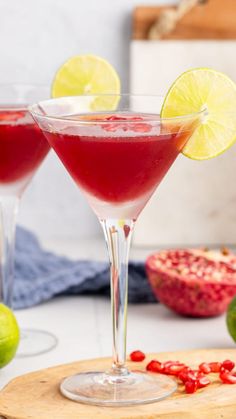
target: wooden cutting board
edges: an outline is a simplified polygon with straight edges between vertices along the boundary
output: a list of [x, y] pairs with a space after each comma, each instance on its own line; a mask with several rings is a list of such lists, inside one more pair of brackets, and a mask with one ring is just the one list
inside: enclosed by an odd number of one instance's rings
[[[236, 27], [235, 23], [236, 9], [236, 0], [206, 0], [201, 2], [184, 16], [178, 23], [175, 29], [167, 35], [166, 35], [161, 39], [170, 40], [178, 40], [183, 39], [194, 40], [209, 40], [236, 39]], [[174, 8], [175, 6], [139, 6], [135, 8], [133, 16], [133, 23], [132, 38], [138, 40], [143, 40], [148, 38], [148, 32], [151, 26], [158, 18], [163, 11], [170, 8]]]
[[[110, 358], [83, 361], [42, 370], [19, 377], [10, 382], [0, 393], [0, 418], [9, 419], [165, 419], [236, 419], [236, 385], [223, 385], [217, 378], [217, 374], [211, 376], [214, 383], [192, 395], [186, 395], [180, 385], [177, 392], [169, 398], [153, 404], [130, 407], [117, 408], [88, 406], [68, 400], [59, 393], [59, 383], [67, 376], [81, 371], [106, 370], [110, 365]], [[204, 361], [222, 361], [229, 358], [236, 362], [236, 350], [231, 349], [227, 350], [215, 349], [217, 350], [199, 350], [169, 353], [149, 354], [148, 359], [156, 358], [162, 361], [167, 360], [180, 360], [194, 367]], [[145, 365], [135, 364], [135, 369], [143, 369]], [[128, 366], [134, 368], [134, 364]]]

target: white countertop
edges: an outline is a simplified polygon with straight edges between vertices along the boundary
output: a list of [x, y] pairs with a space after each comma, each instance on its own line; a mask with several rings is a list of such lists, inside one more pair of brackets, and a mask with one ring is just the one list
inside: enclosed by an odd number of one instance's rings
[[[16, 315], [21, 327], [44, 329], [53, 333], [57, 336], [59, 341], [57, 347], [48, 353], [32, 357], [22, 358], [17, 357], [7, 366], [0, 371], [0, 387], [4, 386], [14, 377], [35, 370], [78, 360], [111, 355], [111, 332], [110, 303], [108, 299], [100, 297], [74, 296], [67, 297], [58, 297], [53, 300], [30, 309], [16, 311]], [[171, 351], [184, 349], [205, 348], [236, 348], [226, 329], [225, 316], [202, 320], [179, 317], [160, 304], [129, 305], [128, 320], [128, 353], [135, 349], [141, 349], [146, 352]], [[103, 260], [106, 255], [105, 247], [99, 239], [80, 243], [51, 241], [46, 243], [47, 248], [75, 257], [92, 257]], [[132, 258], [144, 258], [151, 250], [136, 249], [132, 251]]]

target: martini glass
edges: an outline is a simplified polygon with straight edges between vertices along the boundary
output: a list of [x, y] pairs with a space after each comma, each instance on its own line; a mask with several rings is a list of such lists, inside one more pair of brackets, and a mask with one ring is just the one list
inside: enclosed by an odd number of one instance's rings
[[[46, 87], [29, 85], [14, 85], [0, 85], [0, 285], [0, 298], [7, 306], [12, 307], [14, 264], [15, 224], [20, 199], [29, 182], [43, 160], [48, 153], [50, 148], [41, 131], [35, 123], [27, 109], [27, 106], [35, 101], [48, 97], [48, 90]], [[17, 356], [30, 356], [45, 352], [53, 348], [56, 343], [56, 338], [51, 334], [42, 330], [26, 329], [21, 329], [21, 338]]]
[[102, 225], [108, 249], [111, 268], [111, 296], [113, 339], [113, 361], [110, 369], [106, 371], [95, 371], [83, 372], [65, 379], [61, 384], [61, 393], [70, 399], [83, 403], [107, 406], [133, 405], [154, 402], [172, 394], [176, 389], [176, 383], [170, 378], [164, 375], [150, 374], [140, 371], [129, 371], [126, 365], [126, 344], [128, 265], [128, 257], [132, 233], [137, 217], [201, 120], [202, 113], [169, 119], [161, 119], [159, 113], [164, 98], [152, 96], [112, 95], [100, 95], [92, 96], [82, 96], [59, 98], [41, 102], [32, 106], [30, 111], [44, 133], [47, 139], [78, 186], [84, 193]]

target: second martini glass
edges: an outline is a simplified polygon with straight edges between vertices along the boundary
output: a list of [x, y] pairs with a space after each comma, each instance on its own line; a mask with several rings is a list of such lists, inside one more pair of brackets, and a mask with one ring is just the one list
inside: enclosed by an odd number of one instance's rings
[[[106, 371], [84, 372], [65, 379], [61, 385], [61, 391], [66, 397], [84, 403], [109, 406], [134, 405], [153, 402], [164, 398], [176, 390], [176, 383], [167, 376], [128, 370], [126, 364], [126, 336], [128, 287], [128, 257], [131, 239], [136, 219], [199, 123], [202, 113], [169, 119], [161, 119], [158, 114], [161, 108], [163, 98], [153, 96], [109, 95], [97, 95], [60, 98], [41, 102], [31, 107], [30, 111], [61, 160], [77, 184], [81, 188], [99, 219], [103, 229], [108, 249], [111, 267], [111, 295], [113, 338], [113, 362], [111, 368]], [[106, 111], [116, 107], [115, 111]]]
[[[48, 96], [48, 90], [46, 87], [31, 85], [17, 85], [10, 84], [6, 85], [0, 85], [0, 285], [0, 300], [10, 307], [12, 306], [14, 271], [14, 259], [15, 225], [19, 202], [22, 195], [25, 189], [38, 168], [49, 151], [50, 147], [38, 127], [33, 120], [27, 109], [28, 105], [36, 100], [42, 99]], [[30, 329], [21, 329], [21, 335], [20, 344], [17, 354], [19, 356], [31, 356], [46, 352], [56, 346], [57, 340], [52, 334], [42, 330]]]

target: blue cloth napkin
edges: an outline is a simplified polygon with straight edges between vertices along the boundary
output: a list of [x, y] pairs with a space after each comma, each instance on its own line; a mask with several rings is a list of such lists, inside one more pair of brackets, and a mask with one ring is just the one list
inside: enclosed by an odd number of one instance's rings
[[[48, 300], [59, 295], [86, 294], [109, 295], [110, 291], [109, 282], [109, 267], [108, 263], [83, 260], [77, 261], [72, 261], [68, 258], [56, 255], [42, 249], [39, 242], [33, 233], [26, 230], [21, 227], [17, 227], [16, 238], [15, 271], [13, 306], [16, 309], [27, 308]], [[144, 263], [140, 262], [131, 262], [129, 266], [129, 302], [134, 303], [143, 303], [156, 302], [146, 277]]]

